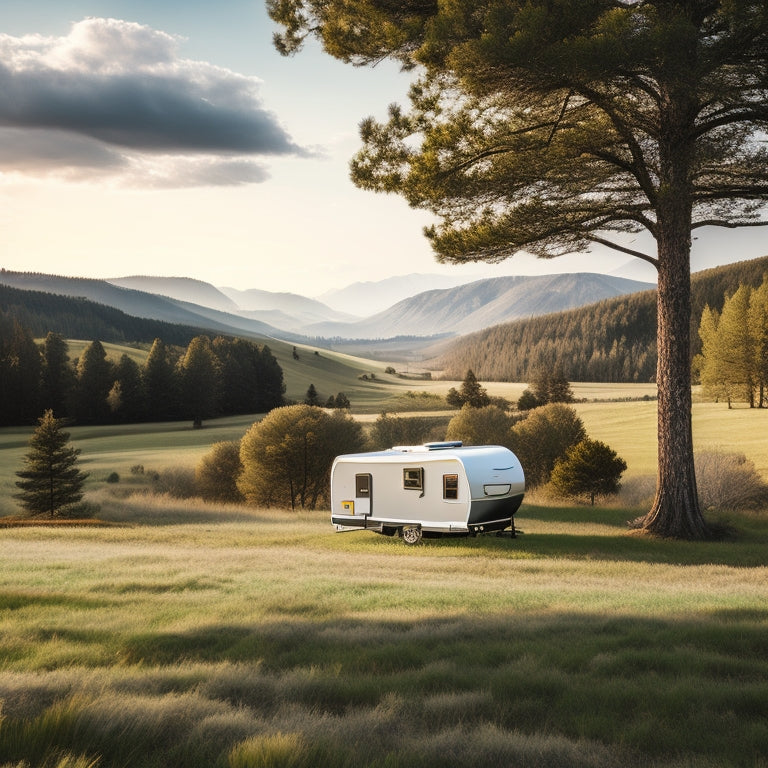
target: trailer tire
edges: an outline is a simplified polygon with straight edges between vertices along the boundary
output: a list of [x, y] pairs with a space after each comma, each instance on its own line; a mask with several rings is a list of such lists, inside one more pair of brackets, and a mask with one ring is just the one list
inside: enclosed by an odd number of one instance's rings
[[420, 543], [422, 539], [422, 529], [418, 526], [403, 526], [402, 533], [403, 541], [409, 545], [415, 545]]

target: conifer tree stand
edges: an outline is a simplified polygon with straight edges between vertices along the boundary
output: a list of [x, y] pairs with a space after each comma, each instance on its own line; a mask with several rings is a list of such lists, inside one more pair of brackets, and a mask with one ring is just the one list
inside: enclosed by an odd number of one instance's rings
[[[283, 27], [275, 42], [281, 53], [292, 54], [311, 35], [334, 57], [358, 66], [393, 59], [418, 76], [410, 89], [410, 111], [391, 105], [386, 122], [366, 118], [361, 124], [362, 148], [352, 162], [352, 179], [361, 188], [402, 195], [412, 207], [428, 210], [439, 222], [425, 231], [440, 262], [500, 261], [522, 251], [549, 258], [602, 246], [649, 261], [658, 269], [658, 482], [654, 506], [636, 525], [651, 534], [697, 540], [711, 535], [698, 504], [693, 457], [690, 379], [690, 250], [692, 229], [707, 226], [764, 226], [761, 207], [768, 198], [768, 153], [761, 138], [768, 120], [768, 5], [758, 0], [459, 0], [443, 3], [436, 0], [359, 0], [268, 0], [269, 15]], [[629, 234], [645, 231], [655, 240], [656, 254], [634, 249]]]

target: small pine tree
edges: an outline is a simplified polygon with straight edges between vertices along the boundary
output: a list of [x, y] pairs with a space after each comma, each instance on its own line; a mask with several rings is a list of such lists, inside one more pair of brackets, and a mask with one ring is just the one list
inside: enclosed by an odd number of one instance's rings
[[490, 399], [485, 388], [481, 386], [473, 370], [468, 368], [460, 389], [450, 388], [446, 396], [446, 401], [450, 407], [462, 408], [465, 405], [475, 408], [482, 408], [490, 405]]
[[315, 386], [311, 383], [308, 388], [305, 397], [304, 404], [309, 405], [316, 406], [320, 406], [321, 404], [320, 398]]
[[62, 430], [60, 421], [54, 417], [52, 410], [47, 410], [39, 420], [39, 425], [30, 440], [30, 451], [25, 457], [25, 468], [16, 473], [20, 480], [15, 483], [21, 491], [14, 495], [31, 516], [47, 514], [52, 517], [65, 515], [67, 509], [81, 501], [84, 482], [88, 476], [76, 467], [80, 451], [69, 444], [69, 433]]
[[565, 456], [557, 460], [551, 475], [551, 483], [555, 490], [564, 496], [578, 497], [584, 495], [588, 495], [594, 507], [595, 495], [614, 493], [618, 490], [620, 477], [627, 467], [626, 462], [622, 459], [607, 445], [600, 441], [586, 438], [567, 450]]
[[335, 403], [334, 407], [338, 409], [349, 409], [351, 406], [348, 396], [343, 392], [339, 392], [335, 399]]

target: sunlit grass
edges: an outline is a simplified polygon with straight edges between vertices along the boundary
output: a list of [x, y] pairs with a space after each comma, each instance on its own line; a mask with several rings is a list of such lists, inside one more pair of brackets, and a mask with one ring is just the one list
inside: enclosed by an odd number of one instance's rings
[[156, 497], [118, 498], [105, 490], [98, 497], [109, 528], [1, 529], [0, 612], [0, 765], [130, 766], [415, 766], [754, 766], [768, 749], [768, 610], [766, 606], [768, 523], [759, 514], [732, 518], [733, 536], [725, 542], [700, 544], [654, 540], [630, 534], [618, 509], [522, 506], [519, 516], [520, 537], [429, 540], [416, 548], [371, 532], [335, 533], [326, 514], [209, 506]]
[[[427, 540], [418, 548], [371, 532], [335, 533], [325, 511], [293, 513], [137, 494], [149, 481], [130, 472], [135, 463], [152, 470], [193, 465], [214, 441], [239, 437], [253, 419], [242, 417], [213, 421], [200, 431], [183, 424], [71, 429], [90, 474], [87, 499], [98, 507], [104, 527], [0, 529], [0, 760], [1, 768], [72, 768], [271, 765], [412, 768], [452, 766], [654, 766], [661, 768], [768, 765], [768, 580], [768, 523], [763, 512], [715, 517], [730, 533], [722, 542], [665, 542], [631, 534], [625, 523], [641, 510], [618, 507], [571, 507], [529, 495], [518, 515], [519, 536]], [[655, 460], [655, 402], [580, 403], [589, 434], [612, 445], [640, 477]], [[759, 428], [766, 413], [699, 403], [694, 408], [695, 440], [745, 451], [767, 474], [768, 431]], [[17, 513], [9, 494], [31, 430], [0, 430], [0, 514]], [[121, 476], [116, 485], [103, 482], [112, 470]]]

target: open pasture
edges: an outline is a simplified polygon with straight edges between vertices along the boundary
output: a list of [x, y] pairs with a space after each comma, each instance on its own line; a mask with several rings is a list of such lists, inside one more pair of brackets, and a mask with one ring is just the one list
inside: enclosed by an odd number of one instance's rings
[[734, 518], [735, 537], [720, 543], [692, 544], [648, 540], [627, 533], [624, 510], [523, 507], [519, 514], [520, 537], [434, 540], [415, 548], [370, 532], [334, 533], [324, 512], [295, 514], [136, 497], [121, 500], [104, 487], [98, 494], [107, 527], [67, 529], [0, 529], [0, 702], [0, 765], [63, 766], [274, 766], [374, 767], [473, 766], [765, 766], [768, 749], [768, 566], [768, 522], [755, 517]]

